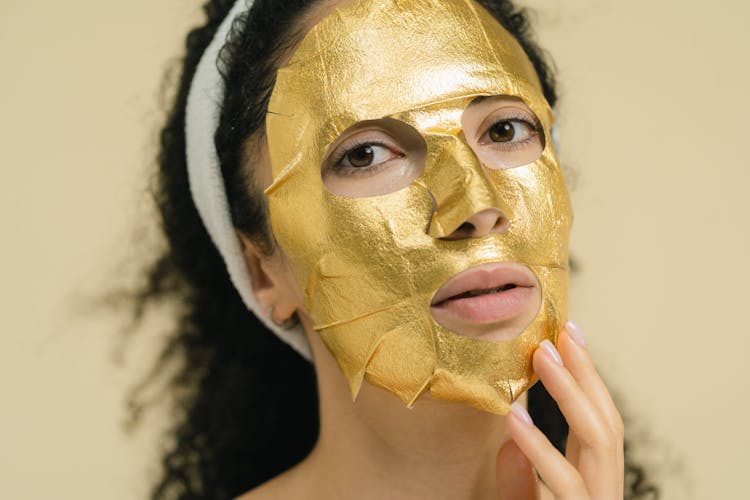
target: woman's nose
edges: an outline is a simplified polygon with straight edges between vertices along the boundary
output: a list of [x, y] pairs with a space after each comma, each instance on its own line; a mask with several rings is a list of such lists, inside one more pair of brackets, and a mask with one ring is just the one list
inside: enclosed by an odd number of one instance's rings
[[469, 238], [480, 238], [492, 233], [503, 233], [507, 231], [510, 225], [509, 219], [505, 216], [501, 210], [494, 208], [488, 208], [475, 213], [469, 217], [458, 227], [450, 234], [442, 239], [449, 240], [455, 240]]

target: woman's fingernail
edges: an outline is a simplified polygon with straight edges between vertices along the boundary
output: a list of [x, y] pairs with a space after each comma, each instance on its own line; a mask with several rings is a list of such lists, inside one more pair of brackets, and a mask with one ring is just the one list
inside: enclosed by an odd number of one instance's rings
[[566, 321], [566, 328], [569, 332], [569, 336], [578, 346], [583, 347], [585, 346], [584, 334], [580, 327], [572, 321]]
[[518, 402], [513, 402], [510, 407], [511, 412], [519, 419], [526, 424], [530, 426], [533, 426], [533, 421], [530, 415], [524, 406]]
[[540, 343], [540, 347], [548, 354], [549, 354], [556, 363], [561, 366], [564, 364], [561, 357], [554, 345], [548, 340], [545, 340]]

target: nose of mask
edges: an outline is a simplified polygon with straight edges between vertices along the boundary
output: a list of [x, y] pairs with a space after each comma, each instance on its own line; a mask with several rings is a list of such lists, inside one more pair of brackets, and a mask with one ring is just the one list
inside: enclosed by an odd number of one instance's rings
[[497, 172], [493, 172], [483, 166], [469, 146], [457, 135], [427, 136], [428, 155], [426, 168], [422, 179], [417, 180], [433, 197], [435, 210], [428, 228], [428, 234], [435, 238], [445, 238], [452, 234], [473, 215], [488, 209], [498, 209], [505, 219], [513, 220], [513, 214], [508, 203], [503, 198], [492, 178], [497, 176]]

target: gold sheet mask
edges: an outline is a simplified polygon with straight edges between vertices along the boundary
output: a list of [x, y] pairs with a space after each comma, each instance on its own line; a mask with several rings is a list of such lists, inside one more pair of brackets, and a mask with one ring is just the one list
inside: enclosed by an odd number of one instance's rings
[[[506, 414], [512, 401], [536, 381], [531, 365], [531, 354], [543, 339], [555, 340], [567, 313], [567, 242], [571, 218], [568, 195], [550, 139], [545, 139], [542, 154], [535, 162], [513, 168], [491, 168], [480, 163], [462, 133], [461, 114], [476, 96], [508, 95], [520, 98], [540, 121], [545, 138], [549, 138], [552, 116], [531, 63], [515, 39], [482, 7], [470, 1], [402, 0], [364, 0], [351, 3], [327, 16], [306, 35], [287, 64], [280, 69], [269, 106], [267, 133], [274, 182], [267, 188], [273, 232], [290, 261], [315, 328], [338, 363], [356, 397], [363, 379], [392, 392], [410, 406], [427, 389], [433, 398], [466, 403], [489, 412]], [[430, 298], [448, 279], [467, 268], [490, 262], [518, 262], [531, 268], [542, 288], [542, 302], [536, 318], [517, 338], [505, 341], [488, 341], [461, 336], [437, 324], [430, 313]], [[417, 179], [387, 194], [356, 198], [331, 194], [321, 179], [321, 164], [330, 145], [348, 128], [362, 121], [384, 118], [402, 121], [421, 133], [426, 147], [425, 167]], [[499, 208], [511, 221], [508, 231], [476, 238], [444, 239], [473, 214], [487, 208]]]

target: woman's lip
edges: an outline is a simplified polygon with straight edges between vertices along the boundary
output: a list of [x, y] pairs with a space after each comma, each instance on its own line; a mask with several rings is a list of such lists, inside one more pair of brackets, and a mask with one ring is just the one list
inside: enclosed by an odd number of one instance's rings
[[434, 318], [441, 324], [447, 320], [464, 324], [472, 324], [483, 325], [505, 321], [521, 316], [533, 300], [535, 291], [533, 287], [517, 287], [510, 290], [467, 298], [451, 299], [446, 300], [431, 308]]
[[450, 298], [474, 290], [487, 290], [514, 284], [517, 288], [527, 288], [536, 286], [536, 279], [527, 267], [514, 263], [492, 263], [478, 266], [467, 269], [454, 276], [441, 286], [432, 298], [431, 305], [433, 307]]
[[[432, 313], [438, 323], [455, 328], [459, 325], [489, 325], [529, 316], [529, 320], [533, 315], [530, 309], [537, 301], [540, 292], [535, 276], [527, 267], [514, 263], [493, 263], [479, 266], [465, 270], [452, 278], [443, 285], [434, 296], [431, 305]], [[508, 285], [516, 285], [510, 289], [473, 296], [465, 296], [466, 292], [472, 291], [496, 289]]]

